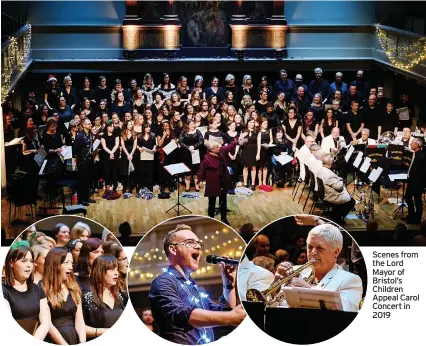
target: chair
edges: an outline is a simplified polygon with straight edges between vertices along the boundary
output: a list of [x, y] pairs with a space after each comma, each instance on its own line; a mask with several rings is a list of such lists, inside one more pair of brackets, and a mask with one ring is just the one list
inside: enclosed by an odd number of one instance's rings
[[310, 175], [310, 171], [309, 167], [305, 164], [302, 166], [304, 166], [305, 176], [303, 182], [303, 187], [301, 193], [299, 197], [298, 203], [300, 203], [301, 199], [303, 195], [304, 190], [307, 184], [309, 186], [311, 176]]
[[309, 213], [313, 214], [316, 208], [321, 209], [322, 209], [322, 213], [321, 216], [323, 216], [324, 212], [327, 208], [328, 210], [332, 207], [331, 203], [324, 200], [325, 194], [325, 190], [323, 180], [317, 177], [316, 176], [317, 186], [318, 184], [317, 198], [312, 205], [311, 209]]
[[[31, 217], [33, 220], [36, 213], [32, 210], [36, 211], [37, 205], [37, 195], [36, 191], [32, 187], [31, 182], [31, 178], [26, 172], [21, 174], [16, 174], [13, 176], [13, 180], [7, 183], [7, 191], [9, 196], [5, 199], [9, 202], [9, 223], [12, 223], [16, 221], [17, 209], [27, 205], [30, 209]], [[12, 203], [14, 206], [14, 214], [13, 221], [11, 221], [12, 207]]]
[[293, 200], [294, 201], [301, 183], [304, 181], [305, 177], [305, 173], [304, 166], [299, 158], [295, 155], [295, 157], [297, 161], [297, 170], [295, 174], [298, 177], [295, 184], [292, 192]]
[[303, 209], [304, 212], [306, 206], [309, 199], [309, 197], [312, 192], [313, 195], [315, 191], [316, 183], [315, 176], [312, 171], [309, 171], [309, 183], [308, 195], [307, 195]]

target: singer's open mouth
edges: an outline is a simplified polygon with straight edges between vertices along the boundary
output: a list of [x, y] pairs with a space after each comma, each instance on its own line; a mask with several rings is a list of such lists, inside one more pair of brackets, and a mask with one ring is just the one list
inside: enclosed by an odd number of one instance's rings
[[190, 256], [195, 260], [198, 261], [200, 256], [200, 253], [194, 253]]

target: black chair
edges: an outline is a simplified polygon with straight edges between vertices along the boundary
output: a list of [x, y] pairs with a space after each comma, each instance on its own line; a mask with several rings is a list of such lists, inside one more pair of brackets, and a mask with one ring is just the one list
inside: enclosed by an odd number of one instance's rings
[[296, 157], [297, 164], [296, 168], [295, 177], [297, 177], [292, 191], [293, 201], [294, 201], [301, 183], [304, 181], [300, 178], [300, 173], [301, 169], [300, 166], [301, 164], [299, 158]]
[[303, 211], [304, 211], [310, 196], [310, 195], [315, 193], [315, 185], [316, 187], [315, 177], [312, 171], [309, 171], [309, 184], [308, 195], [307, 195], [303, 209]]
[[[17, 219], [17, 209], [25, 206], [29, 206], [31, 218], [34, 219], [35, 213], [37, 206], [37, 194], [33, 188], [32, 190], [32, 181], [30, 176], [26, 173], [13, 174], [12, 180], [7, 183], [7, 188], [8, 196], [6, 199], [9, 203], [9, 223], [14, 223]], [[12, 205], [14, 205], [14, 216], [11, 222], [12, 209]], [[34, 206], [34, 212], [32, 211]]]
[[309, 187], [310, 177], [310, 172], [309, 167], [305, 164], [304, 163], [305, 173], [305, 177], [303, 181], [303, 185], [300, 196], [299, 197], [298, 203], [300, 203], [304, 191], [307, 184]]
[[312, 205], [310, 212], [310, 214], [313, 214], [316, 208], [317, 208], [323, 211], [322, 212], [321, 216], [323, 216], [326, 209], [329, 211], [332, 206], [333, 205], [329, 202], [324, 200], [325, 194], [325, 190], [323, 180], [317, 177], [317, 183], [318, 191], [316, 192], [317, 198]]

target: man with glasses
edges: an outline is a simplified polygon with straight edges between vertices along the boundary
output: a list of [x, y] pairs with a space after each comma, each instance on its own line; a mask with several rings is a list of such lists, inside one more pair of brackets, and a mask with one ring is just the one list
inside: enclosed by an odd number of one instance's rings
[[91, 129], [92, 125], [90, 119], [86, 118], [82, 120], [83, 131], [79, 132], [76, 137], [74, 145], [74, 153], [77, 159], [78, 175], [78, 186], [77, 191], [79, 203], [86, 207], [91, 203], [96, 203], [96, 201], [90, 198], [90, 187], [92, 180], [93, 164], [93, 160], [92, 156], [93, 152], [93, 145]]
[[236, 268], [222, 264], [223, 296], [219, 298], [219, 303], [214, 302], [199, 288], [191, 277], [191, 273], [198, 270], [204, 243], [191, 231], [191, 227], [186, 225], [178, 225], [175, 229], [169, 232], [164, 239], [164, 249], [169, 262], [169, 267], [152, 282], [149, 295], [153, 316], [160, 329], [159, 335], [169, 341], [176, 343], [190, 345], [209, 343], [214, 341], [213, 327], [224, 326], [238, 326], [245, 317], [245, 313], [241, 305], [237, 305], [235, 284]]

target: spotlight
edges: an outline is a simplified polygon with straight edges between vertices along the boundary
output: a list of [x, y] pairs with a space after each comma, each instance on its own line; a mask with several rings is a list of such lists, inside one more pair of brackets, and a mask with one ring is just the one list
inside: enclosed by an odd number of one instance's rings
[[166, 50], [165, 56], [166, 54], [166, 59], [175, 59], [176, 57], [176, 52], [173, 50]]
[[237, 50], [236, 54], [237, 58], [239, 61], [243, 61], [245, 58], [245, 51], [243, 50]]
[[277, 60], [282, 60], [284, 56], [283, 50], [281, 49], [277, 49], [274, 54]]

